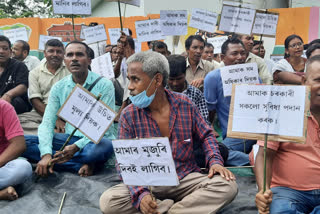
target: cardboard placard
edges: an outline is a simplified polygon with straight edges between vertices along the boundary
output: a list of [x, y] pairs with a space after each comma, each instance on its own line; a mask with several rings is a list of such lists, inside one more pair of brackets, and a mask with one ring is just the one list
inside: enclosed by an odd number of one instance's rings
[[208, 37], [207, 42], [212, 44], [214, 47], [214, 54], [220, 54], [221, 52], [221, 47], [224, 42], [228, 39], [228, 36], [220, 36], [218, 37], [209, 38]]
[[244, 64], [238, 64], [229, 66], [225, 66], [221, 68], [220, 67], [220, 71], [223, 87], [223, 92], [225, 97], [227, 96], [231, 96], [232, 92], [232, 88], [233, 84], [258, 84], [260, 83], [259, 79], [258, 68], [256, 63], [248, 63]]
[[188, 30], [188, 15], [186, 10], [162, 10], [160, 11], [160, 15], [161, 29], [164, 35], [174, 35], [172, 36], [179, 35], [186, 35]]
[[62, 43], [62, 38], [60, 37], [56, 37], [44, 35], [40, 35], [39, 40], [39, 48], [37, 49], [42, 50], [46, 49], [45, 48], [45, 45], [48, 40], [53, 39], [57, 39], [61, 41]]
[[189, 26], [190, 27], [196, 28], [202, 30], [213, 33], [215, 32], [216, 23], [217, 23], [218, 14], [206, 10], [193, 8], [192, 10], [192, 14], [190, 19]]
[[111, 59], [110, 53], [107, 53], [97, 57], [92, 60], [91, 65], [92, 71], [98, 74], [107, 78], [108, 79], [114, 78], [114, 74], [113, 67]]
[[257, 12], [256, 14], [255, 21], [253, 26], [252, 33], [258, 35], [270, 36], [274, 37], [276, 36], [277, 22], [278, 24], [279, 15], [277, 14], [269, 13]]
[[91, 15], [91, 0], [52, 0], [53, 9], [53, 13], [56, 14], [65, 14], [84, 15]]
[[3, 30], [3, 35], [9, 38], [9, 39], [11, 43], [12, 44], [13, 44], [18, 40], [22, 40], [28, 42], [28, 36], [27, 31], [25, 27], [19, 27], [21, 28], [17, 28], [8, 30]]
[[307, 117], [310, 107], [310, 88], [306, 86], [272, 85], [234, 85], [232, 91], [232, 96], [229, 116], [227, 137], [237, 138], [259, 140], [264, 140], [265, 134], [268, 134], [268, 140], [273, 141], [290, 142], [305, 143], [307, 130]]
[[82, 85], [77, 84], [72, 91], [68, 97], [65, 102], [58, 111], [57, 115], [69, 123], [73, 126], [77, 128], [93, 142], [98, 144], [108, 129], [112, 124], [116, 116], [116, 114], [113, 110], [100, 100], [98, 101], [96, 96], [81, 86]]
[[[121, 34], [121, 28], [109, 28], [108, 31], [111, 45], [117, 45], [117, 40], [120, 38]], [[123, 32], [127, 35], [129, 35], [129, 31], [128, 28], [123, 28]]]
[[98, 25], [91, 27], [83, 29], [84, 36], [87, 44], [91, 44], [96, 42], [103, 41], [107, 40], [107, 36], [106, 31], [104, 25], [105, 24], [100, 24], [102, 25]]
[[126, 185], [143, 186], [175, 186], [179, 185], [179, 181], [177, 175], [169, 141], [167, 137], [163, 138], [156, 138], [113, 140], [112, 143], [117, 162], [123, 181]]
[[219, 29], [220, 31], [231, 32], [248, 35], [251, 35], [252, 30], [255, 17], [256, 10], [252, 9], [235, 7], [236, 6], [223, 5], [222, 9], [220, 22], [219, 25]]
[[165, 39], [162, 32], [160, 23], [160, 19], [151, 19], [153, 20], [136, 21], [135, 23], [137, 38], [139, 42], [144, 42], [157, 40], [161, 40]]

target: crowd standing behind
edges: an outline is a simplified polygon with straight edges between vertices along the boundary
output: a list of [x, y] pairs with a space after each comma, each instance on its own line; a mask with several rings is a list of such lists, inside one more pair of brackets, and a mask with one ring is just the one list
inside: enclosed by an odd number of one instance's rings
[[[113, 156], [111, 139], [127, 139], [151, 137], [168, 137], [172, 147], [173, 157], [181, 185], [174, 187], [158, 187], [153, 189], [154, 200], [148, 187], [117, 185], [105, 191], [100, 198], [100, 208], [103, 213], [215, 213], [234, 199], [238, 191], [234, 175], [223, 166], [238, 166], [255, 165], [254, 169], [259, 190], [255, 199], [259, 213], [318, 213], [320, 209], [318, 172], [320, 164], [319, 140], [319, 95], [320, 41], [316, 40], [310, 43], [306, 54], [309, 61], [302, 57], [304, 43], [299, 35], [289, 35], [285, 41], [285, 57], [276, 64], [265, 58], [264, 41], [254, 41], [251, 35], [234, 35], [226, 40], [221, 47], [221, 54], [215, 55], [213, 46], [205, 41], [200, 35], [190, 35], [185, 42], [185, 51], [179, 55], [172, 55], [163, 41], [148, 41], [149, 51], [135, 53], [135, 43], [131, 36], [122, 32], [117, 45], [105, 45], [105, 54], [110, 52], [115, 78], [108, 80], [91, 71], [90, 65], [95, 53], [85, 43], [77, 41], [70, 42], [65, 48], [59, 40], [49, 40], [45, 45], [44, 55], [46, 59], [41, 62], [29, 55], [30, 48], [27, 42], [19, 40], [12, 47], [9, 39], [0, 35], [0, 200], [15, 200], [19, 196], [14, 187], [30, 179], [32, 169], [28, 161], [17, 159], [20, 155], [36, 165], [35, 173], [39, 176], [45, 177], [54, 170], [75, 172], [82, 176], [90, 176], [108, 160]], [[273, 142], [268, 142], [267, 175], [267, 191], [263, 193], [263, 153], [261, 148], [263, 142], [258, 141], [259, 150], [256, 155], [252, 149], [256, 141], [226, 137], [231, 97], [224, 97], [220, 67], [256, 62], [261, 83], [268, 84], [277, 83], [303, 85], [311, 85], [311, 113], [308, 119], [307, 145]], [[94, 144], [78, 130], [63, 151], [58, 151], [74, 129], [69, 123], [57, 117], [56, 113], [63, 104], [76, 84], [81, 85], [95, 95], [102, 94], [101, 100], [118, 113], [113, 125], [106, 133], [99, 144]], [[201, 167], [208, 169], [208, 175], [201, 174]], [[215, 119], [219, 131], [212, 129]], [[216, 140], [217, 135], [222, 135], [222, 143]], [[293, 176], [292, 172], [301, 172], [299, 176]]]

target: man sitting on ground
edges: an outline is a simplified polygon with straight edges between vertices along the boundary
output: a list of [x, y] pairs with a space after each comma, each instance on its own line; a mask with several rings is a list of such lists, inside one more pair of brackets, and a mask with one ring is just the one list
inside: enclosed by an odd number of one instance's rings
[[[114, 139], [113, 130], [113, 126], [110, 127], [102, 139], [99, 144], [95, 144], [82, 134], [81, 132], [77, 131], [62, 152], [58, 151], [73, 131], [75, 128], [66, 122], [65, 130], [65, 134], [59, 133], [54, 134], [54, 130], [57, 118], [57, 112], [64, 103], [74, 87], [78, 84], [82, 85], [84, 88], [89, 89], [100, 76], [88, 70], [88, 66], [91, 62], [89, 55], [89, 47], [85, 43], [77, 41], [72, 41], [66, 47], [66, 51], [64, 61], [71, 74], [67, 76], [55, 84], [51, 89], [48, 101], [43, 118], [38, 130], [38, 136], [26, 135], [27, 151], [22, 155], [31, 161], [38, 163], [35, 172], [41, 176], [46, 176], [48, 172], [53, 173], [53, 169], [76, 172], [81, 176], [85, 176], [92, 175], [94, 166], [101, 166], [112, 155], [113, 151], [112, 145], [110, 139]], [[111, 108], [114, 109], [114, 88], [112, 82], [102, 77], [94, 86], [90, 92], [97, 96], [102, 93], [101, 100]]]
[[263, 148], [264, 142], [259, 141], [259, 150], [256, 158], [255, 167], [255, 173], [259, 191], [256, 195], [256, 204], [260, 214], [269, 213], [311, 213], [313, 214], [320, 213], [320, 158], [320, 138], [319, 136], [320, 112], [319, 89], [320, 85], [320, 55], [310, 58], [307, 64], [307, 72], [302, 78], [302, 85], [311, 86], [311, 97], [310, 110], [311, 114], [308, 116], [307, 135], [306, 144], [302, 144], [290, 142], [268, 142], [266, 165], [267, 167], [266, 190], [263, 194], [263, 177], [264, 161]]
[[30, 49], [30, 48], [29, 44], [25, 41], [21, 40], [17, 40], [14, 44], [12, 48], [12, 58], [16, 59], [20, 61], [24, 62], [30, 72], [32, 70], [40, 64], [40, 60], [37, 57], [29, 55]]
[[[169, 69], [168, 60], [162, 55], [155, 52], [140, 52], [132, 56], [127, 60], [129, 85], [131, 103], [122, 113], [119, 123], [119, 131], [118, 138], [123, 139], [128, 139], [158, 137], [168, 137], [169, 139], [180, 185], [173, 187], [154, 187], [152, 192], [157, 199], [157, 202], [152, 199], [149, 188], [140, 186], [127, 186], [123, 184], [117, 185], [103, 193], [100, 199], [100, 208], [103, 213], [167, 213], [182, 213], [186, 214], [203, 213], [214, 213], [232, 201], [237, 193], [237, 187], [234, 176], [229, 170], [223, 167], [223, 160], [220, 154], [218, 145], [212, 131], [190, 99], [184, 95], [165, 90]], [[210, 169], [208, 175], [201, 174], [193, 156], [193, 144], [196, 139], [201, 143], [206, 155], [206, 162]]]
[[[53, 85], [61, 79], [70, 74], [70, 73], [63, 63], [64, 51], [64, 47], [62, 42], [56, 39], [51, 39], [46, 42], [45, 47], [44, 54], [46, 61], [42, 63], [36, 68], [29, 72], [29, 98], [33, 106], [33, 110], [29, 112], [19, 115], [20, 121], [26, 135], [36, 135], [38, 131], [38, 127], [42, 121], [42, 118], [47, 104], [50, 91]], [[58, 132], [64, 132], [64, 123], [59, 120], [56, 125]]]
[[28, 69], [24, 63], [19, 61], [15, 59], [10, 58], [12, 54], [11, 48], [11, 44], [10, 40], [6, 37], [1, 35], [0, 38], [0, 97], [13, 105], [17, 114], [19, 114], [30, 111], [32, 107], [29, 102], [27, 94], [28, 82], [28, 73], [29, 73]]
[[[216, 69], [208, 74], [205, 79], [204, 84], [204, 94], [207, 104], [209, 112], [210, 120], [211, 122], [217, 112], [220, 125], [222, 130], [223, 144], [227, 146], [229, 150], [229, 155], [227, 160], [226, 165], [235, 166], [241, 166], [250, 164], [248, 154], [251, 150], [256, 141], [239, 139], [231, 138], [226, 138], [228, 124], [231, 96], [224, 97], [223, 86], [221, 76], [220, 69]], [[221, 58], [225, 66], [240, 64], [244, 64], [246, 57], [246, 52], [243, 43], [237, 38], [231, 38], [224, 42], [221, 48]]]
[[22, 159], [16, 159], [25, 151], [26, 147], [25, 140], [23, 135], [23, 131], [20, 125], [19, 120], [13, 107], [8, 103], [0, 98], [0, 200], [14, 200], [18, 198], [18, 195], [14, 187], [15, 186], [23, 183], [32, 176], [32, 169], [31, 164], [26, 161]]

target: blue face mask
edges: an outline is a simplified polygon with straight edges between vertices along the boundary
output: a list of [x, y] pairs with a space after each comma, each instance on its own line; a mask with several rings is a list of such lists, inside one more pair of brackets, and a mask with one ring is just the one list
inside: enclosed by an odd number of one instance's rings
[[156, 88], [155, 92], [149, 97], [147, 95], [147, 91], [149, 88], [154, 78], [153, 78], [149, 84], [149, 85], [146, 90], [134, 96], [130, 96], [129, 98], [134, 105], [139, 108], [145, 108], [149, 106], [152, 102], [154, 100], [155, 94], [157, 90]]

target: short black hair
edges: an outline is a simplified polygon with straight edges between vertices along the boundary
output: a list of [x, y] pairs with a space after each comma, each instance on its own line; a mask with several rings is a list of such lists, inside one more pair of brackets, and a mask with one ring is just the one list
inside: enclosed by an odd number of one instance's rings
[[117, 45], [112, 45], [111, 52], [112, 54], [112, 50], [115, 48], [117, 48]]
[[258, 40], [254, 40], [253, 42], [253, 46], [259, 45], [263, 45], [263, 41]]
[[95, 54], [93, 49], [90, 47], [89, 48], [89, 55], [88, 55], [91, 60], [95, 58]]
[[26, 41], [22, 40], [18, 40], [14, 42], [17, 43], [17, 42], [22, 44], [22, 51], [25, 51], [26, 49], [28, 55], [30, 51], [30, 46], [29, 45]]
[[211, 43], [205, 42], [205, 47], [212, 48], [214, 49], [214, 47]]
[[94, 51], [93, 54], [93, 58], [91, 58], [92, 56], [92, 52], [91, 54], [90, 48], [86, 43], [76, 40], [70, 42], [66, 45], [65, 49], [66, 48], [71, 44], [80, 44], [84, 46], [85, 46], [86, 51], [85, 51], [87, 55], [90, 59], [93, 59], [94, 57]]
[[185, 42], [185, 49], [188, 50], [189, 50], [191, 45], [193, 41], [193, 40], [197, 40], [203, 43], [204, 45], [205, 43], [205, 42], [201, 36], [199, 35], [190, 35]]
[[46, 50], [48, 46], [56, 47], [60, 47], [64, 48], [64, 46], [62, 42], [60, 40], [56, 39], [52, 39], [48, 40], [45, 44], [45, 50]]
[[313, 45], [309, 46], [309, 47], [306, 52], [307, 59], [309, 59], [313, 51], [318, 50], [316, 49], [320, 49], [320, 43], [314, 43]]
[[299, 35], [293, 34], [289, 36], [285, 39], [284, 46], [285, 44], [285, 49], [288, 49], [289, 47], [289, 45], [290, 41], [296, 38], [298, 38], [303, 44], [303, 40]]
[[128, 43], [131, 48], [131, 49], [135, 50], [135, 43], [132, 37], [130, 36], [128, 36], [127, 39]]
[[320, 39], [315, 39], [308, 44], [309, 47], [315, 44], [319, 44], [320, 43]]
[[245, 47], [242, 41], [237, 37], [232, 37], [230, 38], [229, 38], [222, 44], [221, 49], [221, 53], [225, 55], [228, 49], [228, 45], [231, 44], [241, 44], [245, 50]]
[[0, 35], [0, 41], [3, 41], [8, 43], [10, 50], [11, 48], [11, 43], [8, 37], [4, 36], [5, 35]]
[[167, 50], [168, 49], [166, 43], [165, 43], [161, 41], [157, 41], [153, 43], [153, 45], [152, 50], [155, 51], [155, 48], [161, 49], [165, 48]]
[[186, 74], [186, 60], [184, 56], [178, 55], [171, 55], [167, 57], [169, 64], [170, 71], [169, 73], [169, 77], [176, 77], [182, 74]]

